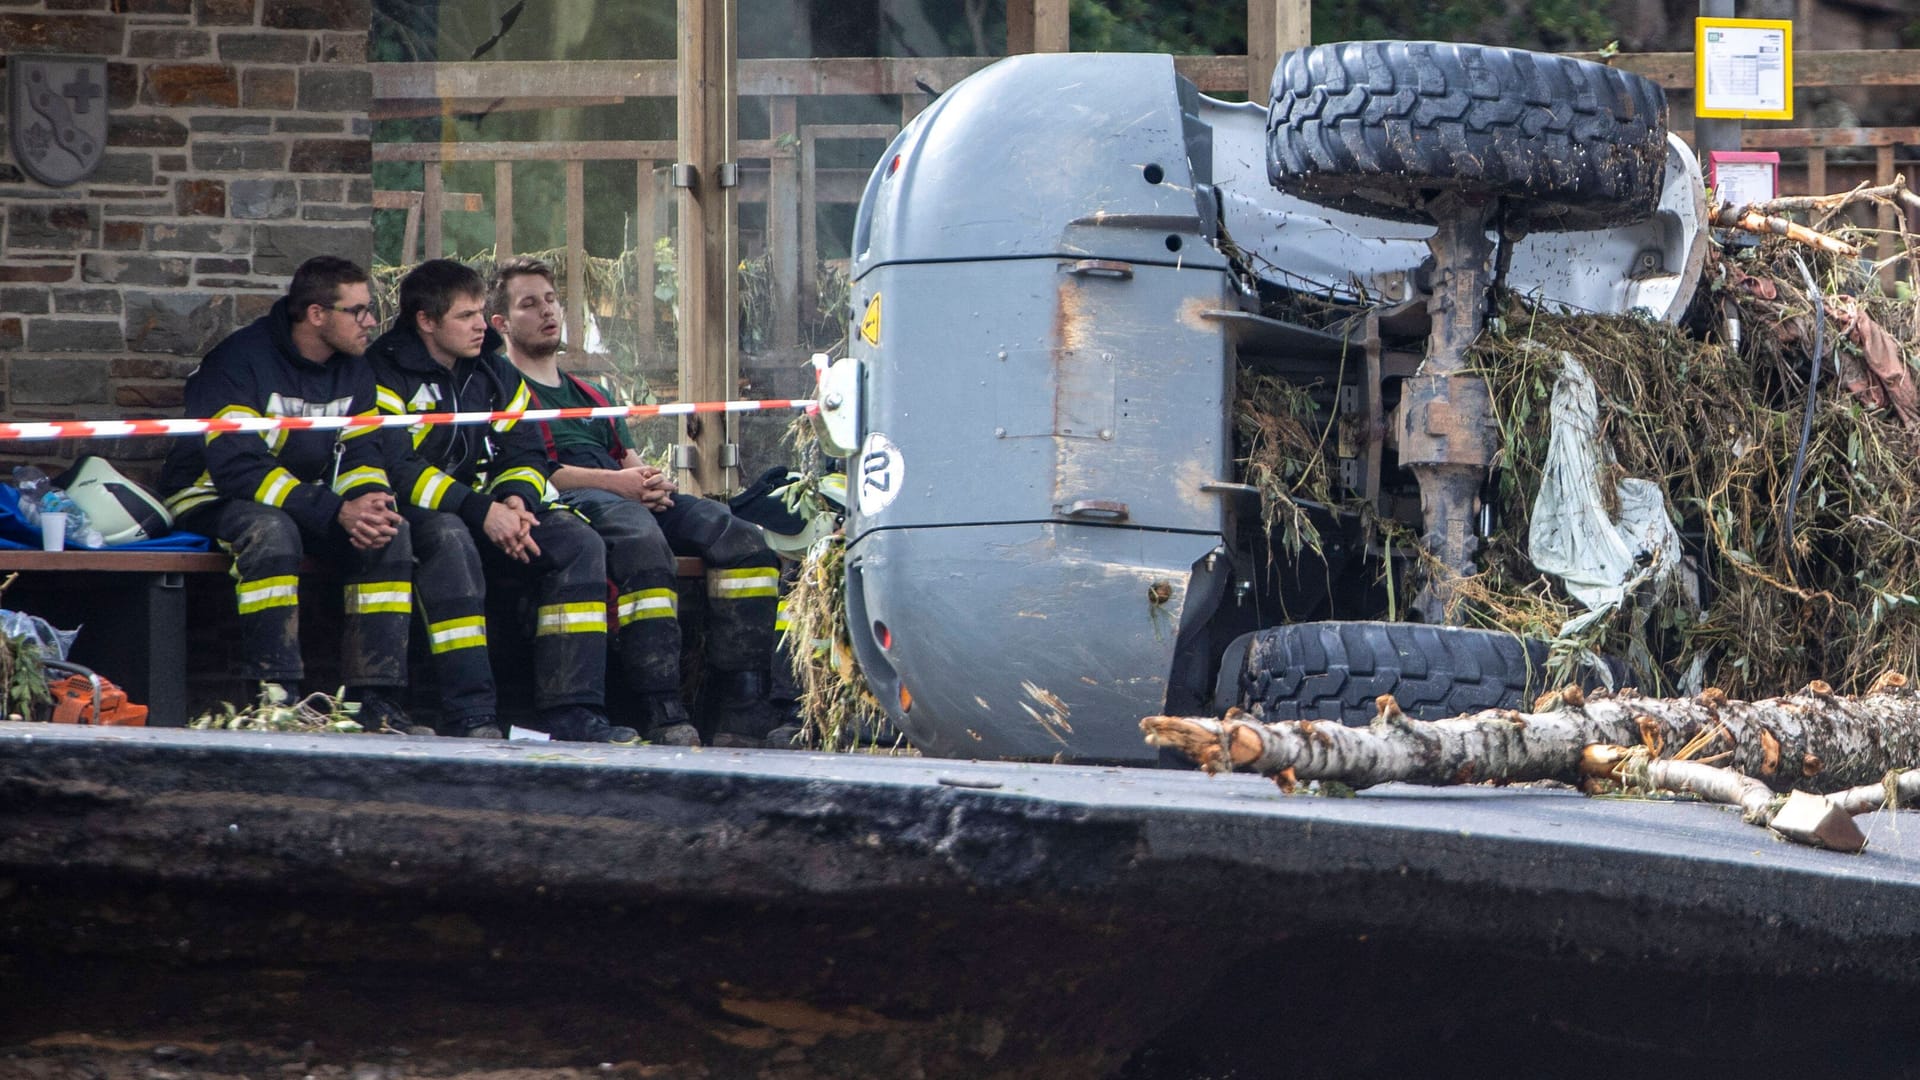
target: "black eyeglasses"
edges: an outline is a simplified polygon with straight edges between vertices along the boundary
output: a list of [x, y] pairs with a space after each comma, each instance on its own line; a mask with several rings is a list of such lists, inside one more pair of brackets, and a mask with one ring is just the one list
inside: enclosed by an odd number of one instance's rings
[[353, 319], [357, 322], [365, 320], [378, 321], [378, 316], [373, 304], [359, 304], [358, 305], [346, 306], [328, 305], [329, 310], [349, 315]]

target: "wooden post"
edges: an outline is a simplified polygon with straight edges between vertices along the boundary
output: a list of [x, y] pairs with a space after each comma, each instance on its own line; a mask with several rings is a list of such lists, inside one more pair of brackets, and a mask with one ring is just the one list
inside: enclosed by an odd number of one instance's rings
[[420, 231], [421, 205], [420, 201], [411, 201], [407, 204], [400, 258], [401, 266], [411, 266], [417, 264]]
[[1006, 52], [1009, 56], [1033, 52], [1035, 37], [1035, 0], [1006, 0], [1007, 35]]
[[423, 164], [423, 202], [422, 215], [424, 226], [424, 249], [422, 253], [425, 259], [436, 259], [444, 256], [443, 229], [444, 200], [443, 167], [440, 162], [432, 161]]
[[514, 253], [513, 192], [513, 163], [506, 160], [495, 164], [495, 217], [494, 221], [495, 245], [495, 260], [500, 261], [511, 257]]
[[[733, 168], [735, 87], [734, 0], [678, 0], [678, 157], [675, 180], [679, 193], [678, 251], [680, 314], [678, 341], [679, 395], [682, 402], [728, 399], [737, 380], [736, 188], [722, 186], [724, 165]], [[681, 439], [673, 460], [679, 485], [689, 496], [724, 492], [731, 487], [731, 472], [723, 458], [734, 444], [728, 436], [731, 418], [690, 415], [680, 420]]]
[[1033, 52], [1070, 52], [1069, 0], [1033, 0]]
[[1827, 157], [1826, 150], [1820, 146], [1807, 149], [1807, 195], [1821, 195], [1827, 193]]
[[655, 356], [657, 345], [655, 335], [657, 303], [654, 297], [657, 275], [655, 247], [659, 234], [656, 228], [656, 177], [654, 160], [637, 160], [635, 229], [637, 291], [637, 318], [640, 324], [639, 347], [648, 362]]
[[769, 98], [769, 136], [773, 144], [767, 200], [767, 250], [769, 255], [774, 311], [773, 346], [779, 350], [793, 350], [799, 346], [802, 314], [812, 314], [812, 297], [800, 291], [799, 215], [802, 211], [799, 188], [797, 104], [791, 95]]
[[1311, 43], [1311, 0], [1247, 0], [1247, 84], [1248, 100], [1263, 103], [1269, 100], [1272, 78], [1279, 56], [1285, 52]]
[[573, 355], [572, 363], [577, 366], [587, 355], [587, 318], [588, 289], [584, 227], [584, 161], [570, 160], [565, 163], [566, 256], [564, 322], [568, 349]]
[[813, 296], [819, 294], [817, 281], [819, 262], [817, 231], [817, 205], [815, 191], [815, 176], [817, 161], [817, 134], [810, 130], [801, 135], [798, 169], [799, 229], [799, 257], [798, 276], [800, 295]]
[[[739, 182], [738, 177], [738, 0], [717, 0], [716, 8], [723, 13], [725, 35], [710, 45], [709, 59], [724, 75], [724, 93], [708, 114], [711, 132], [723, 148], [720, 159], [735, 170], [732, 182], [723, 188], [719, 232], [724, 250], [719, 265], [721, 309], [724, 317], [719, 352], [721, 382], [714, 400], [732, 399], [740, 395], [741, 373], [739, 349], [741, 313], [738, 266], [741, 260], [738, 223]], [[705, 489], [727, 495], [740, 490], [740, 417], [736, 414], [720, 414], [725, 455], [718, 470], [718, 486]]]
[[[1895, 291], [1897, 279], [1896, 267], [1892, 259], [1893, 254], [1902, 248], [1905, 239], [1898, 233], [1893, 207], [1882, 203], [1878, 210], [1879, 239], [1875, 249], [1876, 259], [1885, 261], [1880, 272], [1882, 285], [1890, 295]], [[1895, 178], [1895, 147], [1890, 144], [1877, 147], [1875, 186], [1891, 185]]]

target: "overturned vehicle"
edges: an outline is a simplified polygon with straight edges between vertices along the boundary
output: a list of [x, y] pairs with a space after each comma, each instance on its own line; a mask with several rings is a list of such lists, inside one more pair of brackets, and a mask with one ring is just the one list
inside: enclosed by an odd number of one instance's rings
[[[1667, 131], [1663, 92], [1648, 80], [1595, 63], [1500, 48], [1425, 42], [1363, 42], [1311, 47], [1283, 56], [1270, 105], [1225, 103], [1200, 94], [1163, 55], [1061, 55], [1009, 58], [954, 86], [896, 138], [872, 174], [855, 224], [852, 355], [835, 366], [823, 392], [828, 442], [850, 452], [845, 601], [853, 651], [887, 717], [923, 750], [936, 755], [1140, 763], [1152, 759], [1134, 724], [1142, 715], [1248, 706], [1267, 718], [1365, 719], [1382, 693], [1423, 718], [1515, 704], [1544, 680], [1544, 645], [1501, 632], [1450, 625], [1450, 583], [1471, 572], [1480, 540], [1495, 527], [1485, 496], [1498, 448], [1488, 381], [1465, 361], [1496, 288], [1566, 310], [1680, 319], [1695, 293], [1707, 243], [1702, 177], [1691, 151]], [[1313, 429], [1336, 500], [1270, 509], [1234, 410], [1251, 381], [1264, 378], [1300, 397], [1296, 418]]]

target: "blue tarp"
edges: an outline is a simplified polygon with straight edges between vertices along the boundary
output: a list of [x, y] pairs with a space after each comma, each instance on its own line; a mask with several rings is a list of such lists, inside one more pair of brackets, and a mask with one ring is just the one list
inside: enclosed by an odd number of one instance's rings
[[[0, 550], [38, 549], [42, 548], [42, 535], [37, 523], [29, 523], [21, 513], [19, 488], [9, 485], [0, 485]], [[212, 548], [211, 540], [200, 534], [176, 530], [162, 537], [109, 547], [101, 550], [116, 551], [206, 551]], [[68, 547], [77, 548], [73, 536], [68, 536]]]

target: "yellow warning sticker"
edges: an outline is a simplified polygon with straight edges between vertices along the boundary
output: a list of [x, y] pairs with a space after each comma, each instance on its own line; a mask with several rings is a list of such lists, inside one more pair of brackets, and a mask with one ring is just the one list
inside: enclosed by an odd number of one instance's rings
[[860, 325], [860, 333], [863, 340], [871, 346], [878, 346], [881, 327], [881, 295], [876, 293], [868, 303]]

